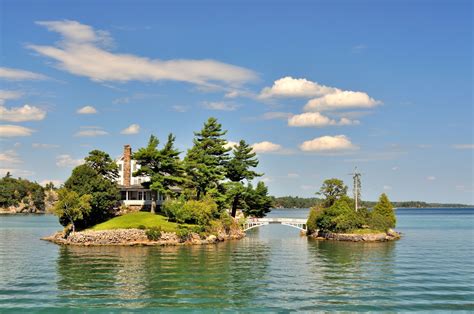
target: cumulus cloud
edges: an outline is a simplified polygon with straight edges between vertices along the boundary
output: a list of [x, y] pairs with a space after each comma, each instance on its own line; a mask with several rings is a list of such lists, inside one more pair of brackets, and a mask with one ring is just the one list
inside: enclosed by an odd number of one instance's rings
[[12, 107], [9, 109], [5, 107], [0, 105], [0, 120], [12, 122], [16, 122], [33, 121], [43, 120], [46, 116], [46, 111], [34, 106], [26, 105], [19, 107]]
[[124, 129], [119, 133], [129, 135], [135, 134], [138, 134], [140, 131], [140, 126], [137, 124], [131, 124], [131, 125]]
[[0, 67], [0, 79], [10, 80], [12, 81], [33, 80], [43, 80], [47, 78], [47, 77], [41, 74], [36, 73], [28, 71], [17, 69], [2, 67]]
[[312, 140], [306, 141], [300, 145], [300, 150], [308, 152], [336, 152], [359, 149], [358, 147], [351, 142], [349, 138], [344, 135], [339, 135], [335, 136], [324, 136], [316, 138]]
[[84, 163], [83, 159], [75, 159], [68, 154], [64, 154], [56, 157], [56, 165], [59, 167], [75, 167]]
[[88, 105], [81, 108], [76, 111], [79, 114], [96, 114], [98, 111], [92, 106]]
[[8, 100], [20, 98], [22, 95], [22, 93], [17, 91], [5, 90], [0, 90], [0, 105], [2, 105]]
[[337, 89], [318, 84], [320, 83], [310, 81], [303, 78], [294, 78], [290, 76], [287, 76], [282, 78], [275, 81], [272, 87], [267, 87], [263, 88], [258, 97], [264, 99], [266, 98], [277, 97], [312, 97], [319, 96], [335, 92]]
[[99, 127], [81, 127], [81, 130], [76, 133], [75, 136], [80, 137], [94, 137], [99, 136], [108, 135], [108, 132]]
[[236, 104], [224, 102], [205, 102], [202, 104], [204, 108], [211, 110], [226, 111], [233, 111], [237, 109], [238, 107]]
[[456, 144], [452, 146], [453, 148], [458, 149], [474, 149], [474, 144]]
[[370, 97], [367, 93], [361, 92], [349, 91], [337, 90], [336, 92], [322, 96], [322, 97], [312, 99], [308, 101], [304, 108], [305, 111], [314, 111], [333, 110], [342, 109], [365, 108], [372, 108], [382, 103], [381, 102]]
[[287, 119], [291, 117], [292, 115], [291, 113], [285, 112], [265, 112], [262, 117], [264, 120], [283, 119]]
[[288, 125], [294, 127], [316, 127], [350, 125], [354, 125], [361, 123], [357, 120], [351, 120], [346, 118], [342, 118], [338, 121], [335, 120], [323, 115], [318, 112], [310, 112], [292, 116], [288, 120]]
[[278, 144], [273, 143], [268, 141], [262, 141], [264, 142], [254, 143], [252, 146], [254, 152], [259, 153], [265, 153], [274, 152], [278, 151], [282, 149], [282, 146]]
[[227, 142], [224, 146], [224, 148], [228, 149], [229, 148], [233, 148], [239, 144], [238, 142], [231, 141], [227, 141]]
[[53, 46], [47, 45], [28, 45], [29, 48], [41, 55], [56, 60], [59, 68], [73, 74], [87, 77], [94, 81], [103, 81], [125, 82], [134, 80], [143, 81], [150, 81], [169, 80], [186, 82], [206, 86], [212, 86], [217, 82], [232, 85], [238, 85], [256, 79], [257, 75], [254, 71], [241, 67], [209, 59], [203, 60], [177, 59], [169, 60], [151, 59], [130, 54], [113, 53], [106, 48], [111, 43], [111, 38], [108, 32], [97, 30], [88, 25], [82, 24], [76, 21], [64, 20], [62, 21], [41, 21], [36, 24], [46, 27], [50, 31], [58, 33], [62, 36], [62, 41]]
[[13, 164], [20, 163], [22, 162], [18, 155], [16, 151], [12, 150], [5, 150], [7, 151], [0, 152], [0, 162], [2, 165], [9, 164]]
[[27, 136], [31, 136], [34, 131], [33, 129], [27, 128], [22, 126], [14, 125], [0, 125], [0, 137], [12, 137]]
[[32, 147], [35, 148], [41, 148], [45, 149], [54, 148], [58, 148], [59, 146], [60, 145], [53, 144], [37, 143], [32, 143]]

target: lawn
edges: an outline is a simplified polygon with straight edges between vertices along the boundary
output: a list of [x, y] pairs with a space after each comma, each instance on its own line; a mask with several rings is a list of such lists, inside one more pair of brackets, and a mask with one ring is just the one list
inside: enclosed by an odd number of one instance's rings
[[173, 232], [177, 230], [178, 223], [173, 222], [169, 222], [167, 217], [157, 214], [153, 214], [149, 212], [135, 212], [113, 218], [107, 221], [96, 225], [91, 228], [93, 230], [100, 230], [121, 229], [138, 228], [139, 226], [143, 226], [147, 228], [156, 227], [161, 227], [161, 230], [168, 232]]
[[378, 230], [370, 229], [357, 229], [346, 233], [351, 234], [373, 234], [384, 233], [386, 232]]

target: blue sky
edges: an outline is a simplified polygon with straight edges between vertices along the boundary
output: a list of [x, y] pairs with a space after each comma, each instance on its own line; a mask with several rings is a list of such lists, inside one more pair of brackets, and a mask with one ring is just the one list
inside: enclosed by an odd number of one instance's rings
[[74, 166], [92, 149], [101, 149], [116, 157], [120, 155], [124, 144], [131, 144], [134, 149], [143, 146], [152, 132], [163, 140], [170, 131], [176, 135], [178, 147], [184, 152], [190, 147], [193, 134], [209, 116], [217, 117], [228, 132], [228, 141], [233, 142], [243, 139], [254, 145], [260, 160], [260, 169], [272, 195], [312, 196], [325, 178], [340, 177], [350, 185], [350, 174], [356, 165], [362, 173], [362, 198], [373, 201], [384, 191], [394, 200], [473, 203], [472, 5], [469, 1], [190, 1], [12, 1], [0, 0], [0, 166], [2, 174], [8, 172], [40, 182], [65, 180]]

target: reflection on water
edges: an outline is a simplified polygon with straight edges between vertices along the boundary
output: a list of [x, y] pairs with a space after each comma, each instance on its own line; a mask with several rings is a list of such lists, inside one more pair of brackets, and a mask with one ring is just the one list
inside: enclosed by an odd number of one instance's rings
[[[353, 243], [315, 240], [300, 236], [298, 230], [283, 226], [271, 225], [251, 230], [243, 240], [203, 246], [159, 247], [61, 247], [38, 239], [59, 229], [56, 218], [48, 216], [22, 216], [0, 217], [0, 311], [25, 312], [32, 310], [63, 313], [64, 309], [82, 312], [92, 310], [177, 311], [192, 310], [211, 311], [234, 310], [246, 312], [260, 311], [388, 311], [393, 312], [437, 310], [447, 312], [455, 310], [474, 310], [474, 270], [471, 263], [474, 258], [474, 211], [421, 211], [411, 210], [405, 214], [401, 209], [398, 213], [399, 228], [405, 235], [400, 241], [384, 243]], [[307, 214], [307, 210], [281, 210], [270, 215], [300, 218]]]

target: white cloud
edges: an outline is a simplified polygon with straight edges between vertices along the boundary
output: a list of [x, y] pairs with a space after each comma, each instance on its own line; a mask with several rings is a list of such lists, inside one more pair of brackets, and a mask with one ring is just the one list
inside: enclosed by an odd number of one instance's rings
[[179, 105], [175, 105], [171, 107], [173, 108], [172, 109], [177, 112], [183, 113], [188, 111], [189, 110], [189, 106]]
[[62, 20], [64, 21], [45, 21], [36, 23], [51, 31], [59, 33], [63, 40], [54, 46], [28, 45], [29, 48], [42, 55], [57, 60], [59, 68], [73, 74], [87, 77], [94, 81], [108, 81], [125, 82], [133, 80], [144, 81], [150, 81], [169, 80], [187, 82], [204, 86], [212, 86], [215, 82], [219, 82], [232, 85], [238, 85], [256, 79], [258, 75], [253, 71], [245, 68], [208, 59], [204, 60], [176, 59], [166, 61], [157, 59], [151, 59], [130, 54], [113, 53], [100, 46], [109, 46], [111, 39], [107, 32], [95, 30], [90, 26], [82, 24], [76, 21]]
[[426, 180], [431, 181], [437, 180], [436, 179], [436, 177], [434, 176], [430, 176], [426, 177]]
[[16, 99], [21, 97], [23, 93], [17, 91], [5, 90], [0, 90], [0, 105], [3, 105], [7, 100]]
[[31, 136], [34, 131], [34, 130], [22, 126], [14, 125], [0, 125], [0, 137], [8, 137], [27, 136]]
[[28, 177], [34, 175], [35, 173], [29, 170], [20, 169], [16, 168], [0, 168], [0, 176], [4, 176], [9, 172], [12, 176], [19, 177]]
[[55, 187], [60, 187], [63, 183], [63, 181], [58, 179], [45, 179], [40, 182], [40, 186], [41, 185], [44, 187], [48, 184], [52, 182], [53, 183]]
[[385, 190], [392, 190], [392, 187], [388, 185], [384, 185], [383, 188]]
[[92, 106], [88, 105], [81, 108], [76, 111], [79, 114], [96, 114], [98, 111]]
[[348, 91], [338, 90], [334, 93], [328, 94], [321, 97], [312, 99], [308, 101], [304, 108], [305, 111], [314, 111], [333, 110], [342, 109], [365, 108], [371, 108], [381, 104], [381, 102], [370, 97], [367, 93], [362, 92]]
[[26, 105], [19, 107], [12, 107], [9, 109], [5, 107], [0, 105], [0, 120], [12, 122], [36, 121], [43, 120], [46, 116], [46, 111], [34, 106]]
[[456, 144], [452, 146], [453, 148], [458, 149], [474, 149], [474, 144]]
[[350, 139], [343, 135], [339, 135], [335, 136], [324, 136], [307, 141], [303, 142], [300, 146], [300, 150], [310, 152], [310, 151], [323, 152], [332, 152], [352, 150], [358, 149], [358, 146], [351, 143]]
[[265, 112], [262, 117], [264, 120], [283, 119], [287, 119], [291, 117], [292, 115], [291, 113], [285, 112]]
[[64, 154], [56, 157], [56, 165], [59, 167], [74, 167], [79, 165], [83, 163], [84, 162], [83, 159], [76, 159], [72, 158], [69, 154]]
[[138, 134], [140, 131], [140, 126], [137, 124], [131, 124], [131, 125], [124, 129], [119, 133], [129, 135], [135, 134]]
[[37, 143], [32, 143], [32, 147], [35, 148], [41, 148], [45, 149], [54, 148], [58, 148], [59, 146], [60, 145], [53, 144]]
[[394, 172], [395, 171], [399, 170], [399, 167], [397, 166], [395, 166], [391, 168]]
[[265, 153], [274, 152], [278, 151], [282, 149], [282, 146], [278, 144], [273, 143], [268, 141], [264, 141], [262, 142], [256, 143], [252, 145], [253, 151], [257, 153]]
[[23, 70], [10, 68], [0, 67], [0, 79], [10, 80], [14, 81], [29, 80], [40, 80], [47, 79], [47, 77], [41, 74]]
[[204, 108], [211, 110], [228, 111], [233, 111], [237, 109], [239, 107], [235, 104], [223, 102], [205, 102], [202, 104]]
[[99, 127], [81, 127], [81, 130], [76, 133], [75, 136], [80, 137], [94, 137], [99, 136], [108, 135], [108, 132]]
[[330, 93], [337, 91], [335, 88], [329, 87], [307, 80], [303, 78], [294, 78], [290, 76], [287, 76], [282, 78], [275, 81], [272, 87], [267, 87], [263, 88], [258, 98], [285, 97], [311, 97], [324, 95]]
[[224, 146], [224, 148], [228, 149], [229, 148], [233, 148], [239, 144], [238, 142], [231, 141], [227, 141], [227, 142]]
[[326, 126], [347, 125], [354, 125], [361, 123], [357, 120], [351, 120], [346, 118], [342, 118], [338, 121], [335, 120], [323, 115], [318, 112], [309, 112], [291, 116], [288, 120], [288, 125], [294, 127], [322, 127]]
[[16, 151], [12, 150], [5, 150], [7, 151], [0, 152], [0, 162], [2, 165], [9, 164], [13, 164], [20, 163], [22, 162], [18, 155]]
[[288, 173], [287, 176], [289, 178], [293, 178], [291, 179], [298, 178], [301, 176], [299, 174], [295, 173]]

